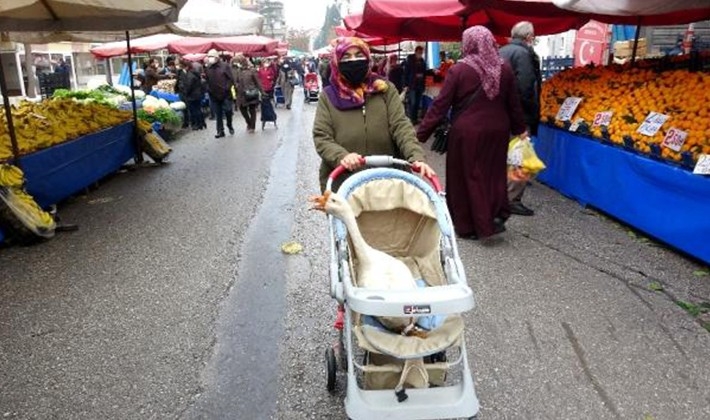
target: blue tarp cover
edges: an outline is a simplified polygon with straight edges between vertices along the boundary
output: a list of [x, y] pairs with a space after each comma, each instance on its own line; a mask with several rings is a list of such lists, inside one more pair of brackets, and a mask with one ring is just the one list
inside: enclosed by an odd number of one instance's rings
[[690, 171], [572, 133], [547, 126], [541, 126], [535, 144], [537, 153], [548, 167], [537, 176], [540, 181], [585, 205], [590, 205], [660, 240], [705, 262], [710, 264], [710, 177], [695, 175]]
[[26, 156], [21, 159], [22, 168], [25, 173], [27, 191], [33, 196], [40, 206], [44, 207], [55, 204], [92, 184], [118, 169], [135, 155], [135, 145], [132, 139], [133, 123], [129, 122], [102, 131], [81, 137]]
[[159, 99], [164, 99], [169, 103], [180, 101], [180, 98], [178, 94], [173, 94], [156, 90], [151, 90], [150, 95], [155, 97]]

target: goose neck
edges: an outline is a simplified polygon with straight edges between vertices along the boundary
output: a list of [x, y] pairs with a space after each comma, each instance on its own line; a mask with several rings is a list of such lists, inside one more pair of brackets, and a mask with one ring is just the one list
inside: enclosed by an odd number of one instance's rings
[[352, 213], [348, 212], [348, 213], [343, 215], [342, 219], [347, 228], [348, 233], [351, 239], [353, 245], [355, 249], [356, 254], [360, 260], [367, 258], [368, 253], [371, 248], [365, 241], [359, 229], [356, 219]]

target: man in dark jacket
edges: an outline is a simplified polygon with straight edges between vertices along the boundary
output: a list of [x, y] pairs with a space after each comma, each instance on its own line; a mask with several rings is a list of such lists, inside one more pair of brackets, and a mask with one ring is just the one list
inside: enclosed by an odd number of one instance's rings
[[214, 138], [220, 138], [225, 136], [223, 118], [226, 117], [226, 124], [230, 134], [234, 134], [233, 124], [232, 126], [233, 106], [232, 89], [235, 85], [233, 72], [229, 65], [219, 58], [219, 54], [213, 49], [208, 52], [208, 60], [205, 72], [211, 104], [216, 119], [217, 133]]
[[158, 68], [159, 64], [157, 58], [151, 58], [149, 61], [147, 66], [144, 71], [144, 80], [141, 86], [146, 95], [150, 93], [153, 89], [155, 85], [157, 85], [158, 81], [170, 78], [175, 76], [160, 74]]
[[388, 64], [386, 70], [388, 80], [394, 84], [400, 94], [404, 88], [403, 82], [404, 80], [404, 62], [398, 64], [398, 58], [397, 54], [391, 54], [388, 58]]
[[322, 83], [323, 88], [324, 88], [330, 85], [330, 74], [331, 76], [330, 62], [329, 58], [321, 58], [318, 68]]
[[180, 94], [181, 99], [186, 103], [187, 107], [186, 114], [189, 118], [189, 122], [193, 130], [199, 130], [206, 127], [202, 113], [201, 104], [203, 98], [200, 73], [196, 69], [193, 63], [187, 60], [182, 60], [179, 78]]
[[[520, 96], [524, 117], [530, 136], [537, 136], [537, 132], [540, 118], [540, 91], [542, 82], [540, 60], [533, 47], [535, 37], [532, 23], [524, 21], [518, 23], [512, 28], [511, 35], [512, 39], [510, 43], [500, 49], [500, 54], [511, 66], [516, 77], [517, 85]], [[535, 214], [533, 210], [523, 205], [521, 201], [527, 182], [523, 181], [508, 181], [508, 191], [511, 213], [518, 215], [529, 216]]]
[[423, 47], [417, 46], [415, 49], [415, 53], [408, 56], [405, 63], [404, 74], [404, 78], [405, 88], [407, 89], [408, 115], [413, 124], [418, 124], [419, 111], [425, 87], [425, 75], [427, 70], [426, 63], [423, 58]]

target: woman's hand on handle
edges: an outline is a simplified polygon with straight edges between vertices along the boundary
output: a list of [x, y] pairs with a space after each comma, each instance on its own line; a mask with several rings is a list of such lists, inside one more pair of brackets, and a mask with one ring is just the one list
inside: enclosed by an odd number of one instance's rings
[[420, 172], [419, 173], [426, 178], [431, 178], [436, 177], [436, 173], [435, 172], [429, 165], [423, 162], [419, 161], [412, 162], [412, 166], [416, 172]]
[[347, 170], [352, 171], [356, 170], [361, 167], [364, 163], [364, 158], [360, 155], [356, 153], [348, 153], [339, 163], [347, 169]]

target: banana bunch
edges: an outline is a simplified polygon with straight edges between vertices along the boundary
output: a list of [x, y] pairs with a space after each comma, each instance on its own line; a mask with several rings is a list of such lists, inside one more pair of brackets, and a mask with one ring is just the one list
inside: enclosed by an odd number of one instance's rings
[[[143, 141], [142, 144], [143, 151], [153, 160], [158, 163], [162, 162], [172, 151], [172, 149], [163, 139], [158, 133], [152, 131], [142, 136]], [[139, 127], [141, 131], [143, 130]]]
[[21, 169], [13, 165], [5, 164], [0, 164], [0, 186], [11, 188], [21, 188], [24, 184], [24, 175]]
[[[24, 155], [123, 123], [130, 120], [132, 115], [130, 111], [119, 110], [99, 103], [80, 103], [71, 99], [55, 98], [36, 103], [26, 101], [13, 108], [13, 120], [20, 153]], [[9, 134], [4, 114], [0, 114], [0, 161], [10, 158], [12, 154]]]
[[53, 231], [56, 226], [54, 219], [51, 214], [41, 209], [32, 196], [26, 193], [23, 189], [14, 188], [7, 191], [10, 193], [5, 196], [8, 205], [30, 230], [38, 230], [34, 233], [40, 234], [42, 232]]
[[23, 187], [25, 181], [23, 172], [13, 165], [3, 164], [0, 168], [0, 226], [11, 241], [23, 244], [29, 244], [35, 242], [41, 238], [49, 238], [54, 235], [56, 224], [52, 215], [41, 208], [36, 202], [33, 197], [26, 192]]
[[142, 137], [153, 131], [153, 127], [151, 123], [145, 120], [141, 119], [139, 119], [137, 125], [139, 133]]

